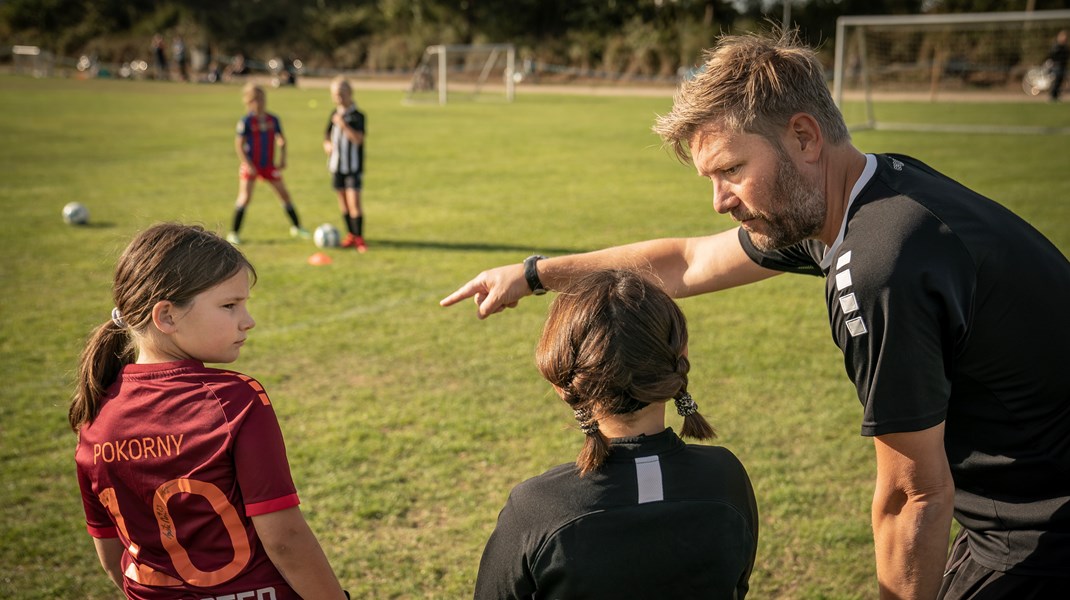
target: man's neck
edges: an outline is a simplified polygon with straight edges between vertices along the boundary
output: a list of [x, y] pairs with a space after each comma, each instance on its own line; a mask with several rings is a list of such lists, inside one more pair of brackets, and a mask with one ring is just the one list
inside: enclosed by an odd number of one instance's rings
[[817, 237], [827, 246], [832, 246], [838, 235], [849, 204], [852, 189], [864, 170], [866, 163], [865, 155], [848, 142], [841, 146], [833, 147], [826, 159], [827, 163], [824, 185], [826, 200], [826, 217], [824, 225]]

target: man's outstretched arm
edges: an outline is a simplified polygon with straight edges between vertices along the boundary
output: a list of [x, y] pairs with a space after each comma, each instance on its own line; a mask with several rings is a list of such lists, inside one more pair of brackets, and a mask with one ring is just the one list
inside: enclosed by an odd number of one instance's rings
[[[623, 268], [645, 272], [660, 282], [669, 295], [678, 298], [692, 296], [755, 282], [778, 273], [759, 266], [746, 255], [739, 242], [737, 229], [733, 229], [710, 236], [694, 238], [670, 238], [646, 241], [587, 253], [542, 259], [537, 265], [539, 278], [546, 289], [561, 290], [572, 280], [600, 269]], [[484, 271], [442, 300], [439, 305], [449, 306], [469, 297], [474, 298], [480, 319], [508, 308], [515, 307], [521, 298], [531, 294], [521, 264], [514, 264]]]

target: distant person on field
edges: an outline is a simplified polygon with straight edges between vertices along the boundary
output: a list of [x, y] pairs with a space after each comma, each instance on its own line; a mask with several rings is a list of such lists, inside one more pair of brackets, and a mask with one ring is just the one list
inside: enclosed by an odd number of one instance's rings
[[235, 76], [242, 77], [248, 74], [248, 67], [244, 55], [241, 53], [237, 53], [232, 59], [229, 65], [224, 70], [224, 76], [228, 79]]
[[189, 81], [189, 62], [185, 43], [180, 35], [175, 35], [172, 42], [172, 48], [173, 56], [178, 72], [179, 78], [183, 81]]
[[255, 324], [246, 306], [256, 271], [236, 247], [200, 227], [161, 223], [137, 235], [120, 257], [114, 276], [112, 317], [96, 328], [82, 354], [76, 391], [69, 412], [69, 423], [78, 435], [76, 463], [87, 527], [103, 569], [128, 598], [336, 598], [345, 597], [325, 554], [302, 515], [274, 408], [261, 384], [242, 373], [205, 367], [205, 363], [233, 363]]
[[[207, 41], [205, 41], [202, 47], [202, 51], [203, 61], [202, 66], [206, 76], [206, 80], [210, 75], [214, 68], [217, 68], [217, 63], [214, 59], [211, 44]], [[215, 80], [219, 80], [217, 76]]]
[[366, 116], [359, 111], [353, 98], [351, 85], [344, 77], [338, 77], [331, 82], [330, 91], [335, 106], [330, 115], [323, 143], [324, 152], [329, 156], [328, 167], [332, 177], [332, 184], [338, 195], [339, 205], [348, 233], [342, 242], [342, 247], [354, 247], [363, 254], [367, 249], [363, 234], [363, 214], [361, 201], [362, 179], [364, 168], [364, 140], [366, 133]]
[[1063, 85], [1066, 75], [1068, 63], [1070, 60], [1070, 46], [1068, 46], [1068, 37], [1067, 30], [1061, 30], [1057, 35], [1054, 43], [1047, 57], [1050, 62], [1053, 76], [1053, 81], [1050, 93], [1052, 102], [1058, 101], [1060, 96]]
[[[707, 54], [706, 68], [679, 88], [671, 113], [658, 119], [655, 129], [677, 154], [713, 184], [713, 209], [740, 222], [737, 228], [705, 237], [660, 239], [571, 256], [530, 259], [481, 273], [442, 301], [445, 306], [473, 296], [481, 318], [511, 307], [528, 294], [564, 289], [574, 279], [592, 271], [638, 264], [648, 266], [673, 297], [693, 296], [755, 282], [786, 272], [823, 277], [830, 327], [863, 408], [861, 433], [875, 439], [876, 481], [871, 513], [875, 542], [877, 576], [881, 598], [1053, 598], [1066, 596], [1070, 559], [1070, 378], [1064, 375], [1070, 347], [1070, 263], [1058, 248], [1018, 215], [913, 158], [895, 154], [865, 154], [853, 146], [844, 120], [833, 101], [817, 53], [799, 43], [795, 31], [770, 35], [723, 36]], [[948, 544], [953, 514], [963, 528], [949, 554]]]
[[163, 36], [159, 34], [154, 34], [152, 41], [152, 48], [154, 75], [155, 80], [165, 80], [169, 78], [168, 63], [164, 47], [164, 41]]
[[745, 468], [731, 452], [721, 447], [685, 444], [665, 423], [666, 404], [671, 400], [684, 420], [681, 434], [705, 440], [715, 436], [688, 391], [688, 336], [685, 318], [678, 306], [657, 285], [632, 271], [597, 271], [569, 285], [553, 302], [536, 351], [537, 368], [573, 413], [586, 440], [576, 462], [555, 467], [514, 487], [482, 555], [474, 596], [479, 600], [548, 598], [711, 599], [743, 599], [747, 593], [758, 541], [758, 516], [754, 494]]
[[[239, 190], [231, 230], [226, 239], [235, 245], [241, 243], [239, 234], [246, 209], [251, 200], [256, 179], [261, 178], [270, 183], [277, 193], [291, 223], [290, 234], [294, 237], [309, 238], [310, 234], [302, 228], [288, 191], [283, 181], [281, 172], [286, 166], [286, 144], [278, 117], [265, 111], [266, 96], [262, 87], [250, 82], [243, 87], [243, 100], [249, 112], [239, 120], [236, 131], [235, 150], [241, 162], [239, 173]], [[279, 151], [279, 157], [276, 165], [275, 152], [277, 146]]]

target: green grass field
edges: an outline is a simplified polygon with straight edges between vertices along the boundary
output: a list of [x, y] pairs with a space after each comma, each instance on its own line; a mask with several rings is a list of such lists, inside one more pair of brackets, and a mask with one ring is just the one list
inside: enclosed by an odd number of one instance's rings
[[[711, 210], [709, 186], [669, 156], [649, 129], [655, 115], [669, 110], [670, 98], [525, 95], [513, 103], [460, 103], [447, 106], [402, 106], [400, 92], [363, 92], [358, 83], [355, 95], [369, 119], [365, 200], [369, 254], [332, 250], [333, 265], [310, 267], [311, 242], [289, 239], [285, 217], [272, 191], [261, 183], [246, 217], [243, 248], [260, 271], [250, 307], [258, 322], [240, 360], [230, 366], [263, 381], [279, 414], [304, 511], [345, 586], [358, 598], [462, 598], [470, 595], [483, 545], [512, 485], [572, 459], [582, 442], [570, 414], [536, 373], [531, 355], [548, 303], [545, 296], [481, 323], [470, 303], [444, 310], [436, 302], [484, 268], [521, 260], [530, 253], [563, 254], [658, 236], [703, 235], [733, 226]], [[118, 595], [98, 565], [85, 529], [73, 464], [74, 437], [65, 420], [77, 355], [89, 330], [109, 318], [111, 277], [116, 257], [134, 232], [158, 220], [179, 220], [226, 232], [237, 186], [232, 128], [243, 111], [239, 88], [111, 81], [39, 80], [0, 76], [0, 356], [0, 565], [0, 598], [109, 598]], [[681, 301], [691, 326], [692, 392], [721, 437], [747, 466], [757, 492], [762, 531], [752, 590], [754, 598], [873, 598], [876, 592], [868, 514], [873, 472], [872, 443], [858, 435], [861, 410], [827, 329], [822, 280], [785, 275], [750, 287]], [[864, 132], [854, 137], [862, 150], [912, 154], [1014, 209], [1066, 251], [1070, 250], [1070, 184], [1065, 137]], [[268, 109], [281, 117], [289, 143], [288, 183], [305, 226], [341, 222], [320, 145], [330, 105], [327, 90], [268, 90]], [[960, 106], [982, 120], [999, 111], [1068, 126], [1068, 106], [1026, 103]], [[61, 207], [74, 199], [90, 207], [92, 225], [72, 228], [61, 221]], [[924, 110], [926, 105], [904, 105], [896, 111]]]

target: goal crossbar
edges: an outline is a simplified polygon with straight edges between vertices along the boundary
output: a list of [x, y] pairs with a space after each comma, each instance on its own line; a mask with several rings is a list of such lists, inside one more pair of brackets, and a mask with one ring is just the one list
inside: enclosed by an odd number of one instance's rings
[[414, 74], [406, 99], [410, 103], [419, 92], [435, 91], [438, 104], [447, 104], [449, 96], [451, 61], [454, 57], [475, 57], [483, 62], [478, 69], [479, 73], [469, 85], [473, 97], [479, 95], [483, 88], [490, 80], [491, 73], [497, 68], [502, 68], [502, 83], [504, 87], [506, 100], [510, 102], [515, 98], [515, 46], [511, 44], [484, 44], [466, 45], [455, 44], [451, 45], [432, 45], [427, 48]]
[[[939, 45], [938, 37], [942, 32], [1031, 31], [1054, 24], [1058, 28], [1070, 28], [1070, 10], [1044, 10], [1036, 11], [994, 12], [921, 15], [842, 16], [837, 19], [832, 93], [835, 104], [843, 110], [849, 46], [853, 43], [855, 66], [862, 90], [865, 113], [864, 124], [853, 128], [894, 129], [910, 129], [911, 125], [878, 122], [874, 113], [872, 91], [876, 84], [871, 65], [880, 59], [867, 50], [867, 31], [886, 33], [901, 30], [903, 35], [930, 35], [934, 37], [933, 46]], [[927, 131], [956, 131], [969, 130], [990, 132], [1003, 130], [1014, 133], [1069, 133], [1062, 128], [1018, 126], [978, 125], [930, 125], [919, 127]], [[942, 85], [940, 68], [948, 66], [940, 63], [939, 58], [947, 59], [947, 48], [930, 49], [934, 54], [931, 61], [923, 63], [920, 59], [914, 67], [928, 69], [925, 78], [929, 84], [931, 102], [935, 100], [937, 87]], [[1015, 65], [1013, 75], [1019, 79], [1027, 65]]]

